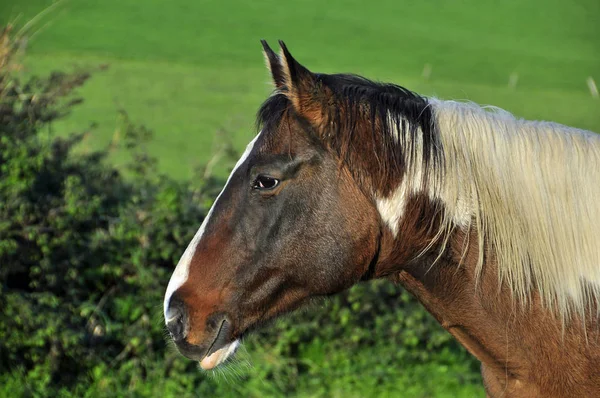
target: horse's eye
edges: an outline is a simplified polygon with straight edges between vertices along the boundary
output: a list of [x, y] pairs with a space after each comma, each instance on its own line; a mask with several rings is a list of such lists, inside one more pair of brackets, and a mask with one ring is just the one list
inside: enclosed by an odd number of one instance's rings
[[253, 184], [253, 188], [255, 189], [264, 190], [269, 190], [274, 188], [279, 185], [280, 181], [278, 179], [271, 177], [263, 175], [258, 175], [260, 176], [257, 176]]

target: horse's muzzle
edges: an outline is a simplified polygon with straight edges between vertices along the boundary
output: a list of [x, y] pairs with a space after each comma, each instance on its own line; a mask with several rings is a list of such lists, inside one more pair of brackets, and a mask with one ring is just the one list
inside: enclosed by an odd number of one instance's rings
[[206, 319], [205, 329], [203, 333], [207, 335], [202, 343], [197, 345], [189, 343], [187, 337], [192, 338], [193, 333], [190, 332], [190, 322], [188, 312], [184, 302], [176, 296], [173, 296], [169, 302], [169, 306], [166, 312], [166, 325], [171, 337], [176, 345], [180, 353], [186, 357], [195, 361], [198, 361], [203, 369], [211, 369], [217, 366], [229, 358], [237, 349], [239, 345], [239, 340], [231, 341], [232, 324], [224, 313], [214, 313]]

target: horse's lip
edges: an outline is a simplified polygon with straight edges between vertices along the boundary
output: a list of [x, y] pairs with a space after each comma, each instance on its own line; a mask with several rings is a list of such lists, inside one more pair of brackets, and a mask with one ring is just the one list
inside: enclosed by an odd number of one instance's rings
[[229, 342], [227, 340], [231, 330], [231, 323], [226, 318], [222, 320], [215, 337], [203, 358], [199, 361], [200, 367], [206, 370], [212, 369], [224, 362], [235, 353], [240, 343], [239, 338]]
[[216, 336], [204, 357], [199, 362], [200, 367], [205, 370], [209, 370], [215, 368], [225, 361], [235, 353], [240, 343], [239, 338], [231, 342], [224, 342], [228, 335], [230, 325], [227, 320], [223, 320], [220, 326]]
[[224, 326], [227, 322], [227, 320], [223, 319], [215, 336], [204, 357], [204, 358], [208, 357], [221, 348], [227, 344], [217, 344], [217, 342], [221, 336], [222, 331], [223, 333]]
[[205, 370], [209, 370], [214, 368], [218, 366], [224, 362], [235, 353], [240, 344], [240, 340], [235, 339], [233, 342], [225, 344], [225, 345], [211, 354], [203, 358], [199, 363], [201, 368]]

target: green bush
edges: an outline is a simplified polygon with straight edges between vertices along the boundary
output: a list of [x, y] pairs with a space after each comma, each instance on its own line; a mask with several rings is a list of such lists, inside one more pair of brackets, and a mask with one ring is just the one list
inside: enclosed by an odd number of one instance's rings
[[[10, 56], [15, 53], [5, 31], [0, 41], [0, 99], [0, 343], [0, 395], [65, 396], [139, 395], [144, 396], [168, 395], [235, 394], [259, 396], [295, 393], [328, 396], [340, 391], [356, 396], [421, 381], [425, 386], [432, 371], [458, 385], [476, 382], [476, 364], [406, 292], [386, 281], [360, 285], [328, 301], [311, 305], [308, 309], [274, 323], [248, 338], [248, 351], [223, 378], [237, 377], [235, 382], [224, 382], [218, 377], [206, 377], [194, 363], [181, 358], [165, 340], [162, 313], [163, 294], [174, 265], [195, 232], [223, 181], [205, 176], [189, 181], [177, 181], [157, 173], [154, 160], [146, 155], [142, 145], [151, 135], [147, 129], [131, 124], [123, 113], [124, 145], [131, 155], [131, 165], [118, 171], [105, 160], [112, 148], [86, 153], [75, 149], [85, 134], [56, 135], [52, 123], [67, 114], [82, 99], [74, 98], [72, 93], [90, 77], [87, 73], [54, 73], [46, 78], [17, 79]], [[400, 375], [405, 378], [418, 377], [398, 385]], [[413, 366], [427, 371], [409, 373]], [[255, 366], [244, 365], [250, 355]], [[434, 394], [427, 386], [420, 394]]]
[[54, 388], [68, 388], [89, 381], [102, 372], [126, 369], [130, 379], [143, 378], [148, 361], [165, 360], [165, 346], [160, 310], [165, 284], [182, 250], [188, 243], [220, 183], [210, 178], [191, 186], [186, 182], [178, 182], [155, 173], [152, 160], [146, 156], [139, 146], [149, 134], [143, 127], [135, 127], [123, 118], [124, 144], [132, 154], [131, 166], [127, 171], [129, 178], [104, 162], [111, 148], [91, 153], [82, 153], [74, 150], [85, 134], [74, 134], [64, 138], [53, 133], [52, 122], [66, 115], [73, 106], [81, 101], [70, 94], [88, 79], [88, 73], [54, 73], [45, 79], [32, 78], [24, 82], [18, 80], [9, 60], [5, 59], [0, 74], [0, 265], [0, 306], [2, 310], [0, 325], [0, 373], [21, 373], [34, 391], [50, 391]]

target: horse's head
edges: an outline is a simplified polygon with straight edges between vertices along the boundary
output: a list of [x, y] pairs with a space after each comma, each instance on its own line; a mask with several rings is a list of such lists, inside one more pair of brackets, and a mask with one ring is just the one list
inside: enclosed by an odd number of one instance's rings
[[[351, 76], [313, 74], [293, 59], [282, 42], [282, 55], [278, 56], [263, 42], [265, 54], [276, 90], [259, 111], [260, 132], [248, 146], [232, 172], [224, 188], [179, 262], [167, 288], [164, 304], [165, 322], [181, 354], [200, 362], [203, 368], [210, 369], [227, 359], [236, 349], [242, 336], [259, 323], [295, 309], [309, 298], [334, 294], [371, 275], [385, 234], [373, 193], [385, 189], [379, 180], [357, 170], [386, 167], [387, 160], [373, 155], [375, 146], [385, 146], [375, 134], [364, 140], [357, 135], [372, 126], [361, 104], [354, 104], [354, 115], [345, 114], [350, 104], [342, 102], [344, 83], [359, 89], [362, 80]], [[337, 139], [335, 132], [343, 129], [355, 129], [358, 139]], [[388, 172], [387, 179], [393, 181], [395, 176]], [[371, 153], [367, 158], [356, 153]]]

